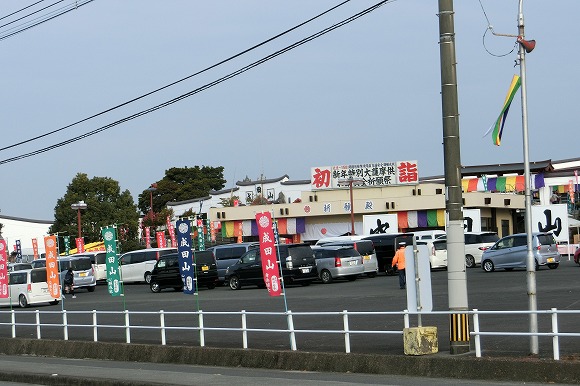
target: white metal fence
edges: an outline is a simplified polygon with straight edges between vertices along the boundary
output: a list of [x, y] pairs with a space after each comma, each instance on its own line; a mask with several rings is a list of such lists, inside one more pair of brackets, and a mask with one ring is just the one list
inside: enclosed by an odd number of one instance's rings
[[[403, 325], [407, 328], [411, 326], [410, 317], [415, 315], [428, 316], [434, 315], [469, 314], [472, 318], [470, 334], [473, 338], [477, 358], [482, 356], [482, 338], [492, 336], [528, 337], [533, 336], [552, 337], [553, 360], [560, 360], [560, 337], [575, 338], [580, 337], [580, 332], [559, 332], [558, 316], [566, 314], [571, 315], [580, 315], [580, 310], [558, 310], [554, 308], [549, 310], [537, 310], [536, 314], [546, 314], [551, 316], [551, 327], [550, 331], [532, 333], [519, 331], [486, 331], [482, 330], [486, 317], [492, 315], [508, 316], [519, 315], [529, 315], [531, 311], [481, 311], [476, 309], [463, 312], [437, 311], [422, 313], [405, 311], [389, 312], [351, 312], [347, 311], [335, 312], [255, 312], [251, 311], [221, 312], [193, 311], [189, 312], [145, 311], [64, 311], [20, 310], [0, 311], [0, 320], [10, 319], [10, 322], [0, 321], [0, 327], [10, 326], [12, 338], [17, 338], [17, 327], [36, 328], [36, 339], [42, 339], [42, 330], [48, 328], [62, 328], [62, 336], [64, 340], [69, 340], [69, 328], [81, 328], [92, 329], [93, 341], [99, 341], [99, 330], [108, 329], [124, 330], [125, 342], [131, 344], [131, 332], [136, 329], [156, 331], [159, 335], [161, 344], [167, 345], [167, 331], [177, 330], [198, 332], [200, 346], [205, 347], [205, 333], [209, 331], [222, 331], [239, 332], [242, 336], [242, 348], [249, 348], [249, 333], [254, 332], [280, 334], [288, 334], [291, 350], [297, 350], [296, 334], [343, 334], [345, 353], [351, 353], [351, 336], [359, 334], [390, 335], [402, 335], [404, 330], [375, 329], [371, 330], [351, 329], [349, 322], [351, 316], [388, 316], [403, 319]], [[342, 325], [342, 329], [303, 329], [295, 327], [295, 320], [297, 316], [325, 317], [340, 318]], [[286, 328], [261, 328], [249, 326], [248, 316], [264, 317], [269, 316], [277, 316], [285, 319]], [[206, 318], [212, 316], [233, 316], [239, 318], [239, 327], [206, 326]], [[197, 320], [197, 325], [178, 326], [168, 324], [166, 318], [174, 315], [191, 317], [191, 321]], [[144, 315], [153, 316], [157, 323], [143, 324], [131, 323], [132, 318]], [[116, 324], [99, 323], [99, 316], [115, 315], [124, 322]], [[69, 323], [68, 318], [76, 315], [90, 316], [91, 323]], [[34, 322], [17, 322], [15, 318], [26, 315], [34, 315]], [[50, 316], [59, 322], [42, 322]], [[575, 323], [576, 328], [580, 323]]]

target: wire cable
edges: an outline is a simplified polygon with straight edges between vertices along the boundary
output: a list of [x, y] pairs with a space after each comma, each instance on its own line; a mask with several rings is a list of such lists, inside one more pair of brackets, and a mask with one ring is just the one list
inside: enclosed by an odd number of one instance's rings
[[497, 57], [503, 57], [509, 55], [515, 51], [517, 45], [517, 41], [514, 45], [514, 46], [511, 51], [508, 52], [504, 54], [495, 54], [490, 51], [487, 47], [485, 41], [486, 36], [488, 31], [491, 31], [493, 35], [493, 26], [492, 26], [490, 21], [484, 8], [481, 0], [479, 0], [479, 3], [481, 7], [483, 13], [488, 25], [482, 37], [482, 44], [486, 52], [492, 56]]
[[320, 37], [326, 34], [376, 10], [387, 3], [393, 2], [396, 0], [384, 0], [346, 19], [275, 52], [242, 68], [198, 88], [167, 101], [111, 123], [94, 130], [47, 147], [17, 156], [5, 159], [0, 161], [0, 165], [12, 162], [39, 154], [73, 143], [109, 129], [113, 127], [150, 113], [180, 101], [191, 96], [206, 90], [216, 85], [241, 74], [270, 60], [291, 50]]
[[346, 0], [333, 7], [305, 21], [266, 40], [212, 65], [194, 73], [178, 80], [134, 98], [120, 104], [78, 121], [60, 128], [32, 138], [10, 145], [0, 148], [0, 151], [6, 150], [15, 147], [34, 141], [59, 132], [115, 110], [163, 90], [208, 71], [241, 56], [266, 44], [299, 28], [319, 18], [345, 4], [352, 0]]
[[46, 0], [39, 0], [39, 1], [21, 9], [11, 13], [2, 17], [0, 17], [0, 20], [2, 20], [9, 17], [14, 15], [25, 10], [38, 4]]
[[[59, 0], [57, 2], [40, 9], [27, 15], [21, 17], [10, 22], [0, 26], [0, 28], [2, 28], [9, 25], [21, 20], [26, 19], [26, 18], [31, 16], [42, 11], [54, 6], [55, 5], [64, 1], [66, 0]], [[37, 3], [36, 3], [32, 5], [39, 4]], [[45, 0], [41, 0], [43, 1]]]

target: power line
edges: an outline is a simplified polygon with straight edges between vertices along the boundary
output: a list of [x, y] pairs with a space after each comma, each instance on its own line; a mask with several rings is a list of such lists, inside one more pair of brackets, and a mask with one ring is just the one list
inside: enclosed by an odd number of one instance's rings
[[39, 1], [14, 12], [11, 13], [5, 16], [1, 17], [0, 16], [0, 20], [2, 20], [9, 17], [14, 15], [25, 10], [34, 6], [46, 0], [39, 0]]
[[17, 156], [5, 159], [0, 161], [0, 165], [37, 155], [78, 141], [99, 133], [121, 124], [150, 113], [173, 104], [194, 95], [241, 74], [270, 60], [291, 50], [318, 38], [359, 18], [373, 11], [388, 3], [396, 0], [384, 0], [354, 15], [316, 33], [296, 42], [261, 59], [243, 67], [229, 74], [182, 95], [162, 103], [103, 126], [99, 128], [83, 134], [44, 148]]
[[303, 22], [264, 41], [212, 65], [197, 72], [137, 97], [115, 106], [83, 119], [55, 130], [46, 133], [8, 146], [0, 148], [0, 151], [6, 150], [24, 144], [34, 141], [53, 134], [64, 130], [122, 107], [151, 95], [208, 71], [245, 54], [270, 42], [299, 28], [319, 18], [345, 4], [352, 0], [346, 0], [333, 7]]
[[[54, 6], [55, 5], [64, 1], [66, 0], [60, 0], [52, 4], [33, 12], [5, 24], [0, 26], [0, 28], [7, 26], [16, 22], [24, 19], [49, 8]], [[2, 19], [24, 10], [25, 8], [22, 9], [5, 17], [2, 18]], [[35, 3], [28, 7], [31, 7], [39, 3], [39, 2]], [[43, 1], [45, 0], [40, 0]]]

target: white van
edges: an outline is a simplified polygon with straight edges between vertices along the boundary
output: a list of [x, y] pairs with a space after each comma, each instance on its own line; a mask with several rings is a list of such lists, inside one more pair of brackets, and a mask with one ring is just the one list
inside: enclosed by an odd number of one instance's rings
[[122, 254], [119, 259], [119, 264], [121, 279], [124, 283], [139, 282], [145, 282], [150, 285], [151, 279], [151, 273], [159, 257], [171, 253], [177, 253], [177, 248], [150, 248], [148, 249], [136, 250]]
[[106, 281], [107, 277], [106, 266], [106, 251], [94, 251], [90, 252], [84, 252], [70, 256], [78, 257], [76, 256], [85, 256], [90, 257], [93, 268], [96, 281], [99, 282]]
[[417, 231], [409, 232], [414, 234], [416, 240], [419, 241], [432, 241], [439, 238], [445, 238], [447, 233], [443, 230], [428, 230], [426, 231]]
[[42, 303], [49, 303], [53, 305], [58, 304], [61, 298], [55, 299], [50, 295], [47, 280], [46, 268], [37, 268], [11, 272], [9, 275], [9, 285], [10, 297], [6, 298], [0, 298], [0, 305], [4, 306], [17, 304], [24, 308], [30, 305]]

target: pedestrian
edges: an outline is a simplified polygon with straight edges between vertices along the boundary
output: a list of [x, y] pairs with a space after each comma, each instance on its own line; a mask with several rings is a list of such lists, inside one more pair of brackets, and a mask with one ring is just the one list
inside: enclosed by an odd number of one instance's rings
[[398, 242], [398, 248], [392, 261], [392, 265], [393, 267], [397, 266], [399, 277], [399, 281], [400, 289], [406, 289], [405, 262], [405, 254], [406, 242]]
[[[64, 292], [72, 294], [72, 299], [76, 298], [74, 291], [74, 274], [72, 268], [68, 268], [64, 278]], [[64, 299], [64, 294], [63, 297]]]

